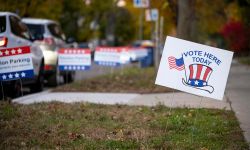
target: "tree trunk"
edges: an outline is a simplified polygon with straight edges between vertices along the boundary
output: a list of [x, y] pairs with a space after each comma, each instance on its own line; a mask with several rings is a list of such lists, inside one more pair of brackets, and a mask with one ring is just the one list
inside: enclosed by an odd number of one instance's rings
[[188, 40], [196, 41], [197, 40], [196, 37], [198, 37], [194, 34], [196, 34], [196, 24], [195, 7], [195, 0], [178, 0], [177, 25], [177, 37]]

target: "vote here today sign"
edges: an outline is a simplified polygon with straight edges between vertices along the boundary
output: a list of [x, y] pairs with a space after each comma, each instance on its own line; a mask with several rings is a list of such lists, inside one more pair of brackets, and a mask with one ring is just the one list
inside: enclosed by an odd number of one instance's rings
[[166, 40], [157, 76], [155, 83], [159, 85], [168, 87], [182, 91], [197, 95], [202, 96], [213, 98], [218, 100], [222, 100], [224, 93], [229, 72], [233, 56], [233, 52], [228, 51], [204, 45], [175, 38], [168, 36]]
[[91, 53], [90, 49], [83, 49], [74, 48], [70, 49], [60, 49], [58, 53], [58, 59], [59, 70], [62, 71], [78, 71], [89, 70], [91, 65]]
[[30, 48], [31, 47], [16, 47], [14, 48], [0, 49], [0, 81], [4, 81], [13, 80], [24, 78], [32, 78], [34, 75], [32, 59]]

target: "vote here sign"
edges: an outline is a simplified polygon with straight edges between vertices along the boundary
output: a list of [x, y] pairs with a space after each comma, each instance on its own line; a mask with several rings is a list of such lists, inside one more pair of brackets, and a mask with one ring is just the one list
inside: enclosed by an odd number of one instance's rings
[[186, 92], [198, 95], [212, 98], [222, 100], [224, 93], [228, 76], [233, 55], [233, 52], [228, 51], [208, 46], [187, 41], [167, 36], [160, 64], [156, 80], [156, 84], [172, 88]]
[[58, 60], [59, 70], [64, 71], [78, 71], [89, 70], [91, 65], [91, 53], [90, 49], [81, 49], [74, 48], [70, 49], [60, 49], [58, 53]]
[[32, 59], [30, 48], [31, 47], [16, 47], [14, 48], [0, 49], [0, 81], [3, 81], [14, 80], [22, 78], [32, 78], [34, 75]]

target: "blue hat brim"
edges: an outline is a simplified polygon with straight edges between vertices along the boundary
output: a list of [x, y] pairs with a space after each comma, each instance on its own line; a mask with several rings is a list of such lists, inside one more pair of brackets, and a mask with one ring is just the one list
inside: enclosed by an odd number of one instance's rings
[[212, 86], [208, 85], [200, 87], [193, 86], [188, 84], [184, 79], [182, 79], [182, 83], [186, 86], [194, 88], [201, 90], [203, 90], [209, 92], [210, 94], [213, 93], [214, 89]]

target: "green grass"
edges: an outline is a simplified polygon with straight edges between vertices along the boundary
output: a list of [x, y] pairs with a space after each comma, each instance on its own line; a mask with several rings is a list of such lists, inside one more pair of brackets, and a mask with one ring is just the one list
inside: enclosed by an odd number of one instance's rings
[[242, 57], [238, 58], [239, 62], [243, 64], [250, 65], [250, 57]]
[[126, 68], [122, 71], [113, 73], [113, 74], [104, 75], [97, 77], [80, 81], [75, 82], [71, 84], [65, 85], [59, 87], [52, 91], [61, 92], [65, 92], [63, 91], [70, 92], [119, 92], [140, 93], [157, 93], [172, 92], [173, 90], [165, 87], [161, 87], [156, 85], [155, 86], [156, 72], [153, 67], [149, 68], [142, 69], [140, 68], [133, 67], [131, 68]]
[[100, 105], [84, 103], [69, 104], [53, 102], [54, 103], [46, 103], [27, 105], [9, 104], [1, 101], [0, 106], [0, 149], [178, 149], [182, 150], [191, 149], [209, 149], [213, 150], [230, 149], [248, 149], [248, 145], [244, 140], [238, 121], [232, 111], [208, 109], [170, 109], [161, 105], [154, 107], [141, 107], [118, 105], [111, 106], [109, 105]]

